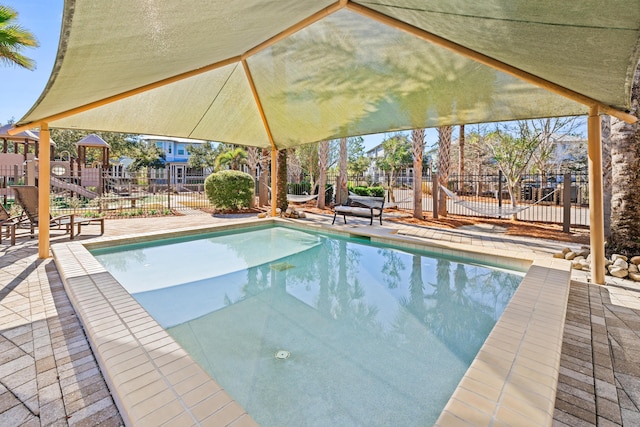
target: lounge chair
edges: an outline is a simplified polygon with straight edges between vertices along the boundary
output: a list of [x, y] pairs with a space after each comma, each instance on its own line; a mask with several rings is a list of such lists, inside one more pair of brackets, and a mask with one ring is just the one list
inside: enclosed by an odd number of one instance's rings
[[[38, 188], [35, 186], [11, 186], [14, 193], [16, 202], [21, 206], [27, 219], [30, 229], [30, 234], [33, 239], [35, 233], [35, 228], [38, 227], [39, 218], [38, 213]], [[68, 214], [54, 217], [50, 216], [50, 227], [55, 227], [59, 229], [63, 229], [70, 234], [70, 239], [73, 240], [77, 234], [80, 234], [82, 225], [87, 225], [91, 223], [99, 223], [101, 227], [101, 234], [104, 234], [104, 218], [79, 218], [72, 214]], [[74, 225], [77, 225], [77, 233], [74, 230]]]
[[6, 236], [10, 238], [11, 245], [15, 245], [15, 233], [17, 225], [25, 218], [22, 215], [11, 217], [7, 211], [1, 203], [0, 206], [0, 244], [2, 241], [2, 236], [4, 232], [6, 232]]

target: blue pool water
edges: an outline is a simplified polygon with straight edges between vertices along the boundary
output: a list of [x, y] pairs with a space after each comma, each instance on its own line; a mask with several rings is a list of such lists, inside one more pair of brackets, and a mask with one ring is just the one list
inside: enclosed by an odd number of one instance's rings
[[221, 234], [91, 251], [96, 257], [169, 333], [263, 426], [423, 426], [433, 424], [522, 279], [522, 273], [414, 253], [391, 247], [376, 247], [364, 240], [338, 238], [282, 227], [271, 227], [227, 234]]

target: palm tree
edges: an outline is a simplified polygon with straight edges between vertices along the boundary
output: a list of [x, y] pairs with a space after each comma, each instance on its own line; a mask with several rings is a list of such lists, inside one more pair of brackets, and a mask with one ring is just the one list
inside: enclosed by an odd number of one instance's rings
[[250, 175], [255, 179], [257, 174], [257, 168], [260, 161], [260, 153], [258, 147], [248, 147], [247, 152], [246, 163], [249, 170]]
[[[249, 167], [249, 172], [253, 179], [255, 184], [258, 166], [260, 162], [260, 150], [256, 147], [247, 147], [247, 155], [246, 162], [248, 169]], [[255, 204], [255, 197], [253, 197], [251, 207], [253, 208]]]
[[325, 189], [327, 181], [327, 173], [329, 153], [329, 141], [325, 141], [321, 141], [318, 147], [319, 167], [319, 182], [317, 204], [318, 209], [325, 209]]
[[413, 217], [419, 219], [423, 219], [422, 202], [422, 166], [425, 143], [424, 137], [425, 133], [425, 129], [414, 129], [411, 134], [413, 162], [414, 178], [413, 182], [414, 204], [414, 210]]
[[336, 190], [336, 204], [342, 204], [346, 202], [348, 195], [347, 171], [348, 165], [348, 161], [347, 138], [340, 138], [339, 167], [338, 187]]
[[[448, 183], [448, 179], [450, 170], [450, 154], [451, 144], [452, 126], [443, 126], [438, 128], [439, 141], [438, 156], [438, 184], [446, 187]], [[447, 215], [446, 195], [442, 189], [438, 189], [441, 191], [433, 191], [433, 195], [435, 196], [439, 194], [438, 215], [445, 216]]]
[[261, 168], [261, 173], [259, 179], [259, 206], [264, 206], [269, 203], [268, 196], [268, 192], [269, 182], [268, 184], [271, 156], [269, 150], [263, 148], [261, 155], [259, 159], [259, 163]]
[[605, 238], [608, 239], [611, 231], [611, 211], [612, 171], [611, 148], [611, 117], [607, 115], [602, 115], [601, 120], [602, 159], [603, 181], [603, 200], [604, 222], [604, 228]]
[[459, 146], [458, 169], [458, 190], [463, 192], [464, 188], [464, 175], [465, 171], [464, 167], [465, 155], [465, 125], [459, 125]]
[[288, 206], [287, 195], [287, 149], [282, 149], [278, 150], [277, 167], [277, 180], [276, 207], [281, 209], [283, 215]]
[[[607, 247], [607, 253], [619, 253], [632, 256], [640, 253], [640, 200], [640, 176], [638, 172], [640, 168], [640, 127], [637, 122], [633, 125], [611, 117], [611, 135], [612, 192], [611, 209], [611, 232]], [[631, 114], [640, 117], [640, 64], [637, 65], [631, 96]]]
[[0, 5], [0, 61], [4, 62], [11, 65], [16, 65], [30, 70], [34, 70], [36, 65], [34, 61], [19, 52], [26, 47], [38, 47], [39, 43], [32, 33], [15, 23], [19, 13], [9, 7]]
[[216, 159], [216, 165], [219, 170], [223, 166], [227, 166], [233, 170], [239, 170], [241, 165], [245, 162], [247, 155], [246, 151], [241, 147], [235, 147], [237, 148], [232, 148], [220, 154]]

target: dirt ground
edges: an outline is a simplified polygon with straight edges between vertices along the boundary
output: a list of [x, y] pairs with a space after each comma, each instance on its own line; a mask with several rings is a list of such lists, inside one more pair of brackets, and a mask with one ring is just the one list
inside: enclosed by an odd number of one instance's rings
[[[416, 219], [412, 217], [412, 211], [399, 209], [385, 209], [385, 212], [396, 213], [403, 213], [407, 216], [396, 218], [387, 218], [386, 221], [395, 222], [400, 222], [425, 226], [452, 229], [467, 225], [473, 225], [481, 223], [486, 224], [491, 224], [505, 228], [507, 235], [532, 237], [585, 245], [589, 245], [589, 232], [588, 228], [572, 228], [569, 233], [564, 233], [560, 224], [541, 223], [518, 221], [514, 221], [510, 219], [499, 219], [481, 218], [453, 215], [449, 215], [443, 218], [434, 219], [431, 212], [424, 212], [424, 220]], [[305, 211], [315, 213], [334, 214], [330, 209], [321, 210], [309, 203], [301, 207]]]

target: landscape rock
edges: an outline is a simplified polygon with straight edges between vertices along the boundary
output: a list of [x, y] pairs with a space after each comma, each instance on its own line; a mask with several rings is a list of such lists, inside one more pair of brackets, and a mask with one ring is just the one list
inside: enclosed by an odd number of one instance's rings
[[613, 263], [612, 265], [616, 267], [618, 267], [622, 269], [628, 270], [629, 265], [628, 264], [625, 259], [621, 258], [616, 258]]
[[624, 278], [628, 276], [629, 274], [628, 270], [626, 269], [621, 268], [614, 265], [608, 266], [609, 272], [612, 276], [620, 278]]
[[580, 262], [573, 262], [572, 264], [572, 268], [578, 270], [582, 270], [583, 268], [583, 264]]
[[571, 249], [566, 247], [562, 249], [562, 254], [565, 255], [569, 252], [571, 252]]
[[566, 252], [564, 258], [567, 260], [572, 260], [578, 255], [574, 252], [572, 251]]
[[268, 214], [267, 212], [262, 212], [257, 215], [259, 219], [260, 218], [265, 218], [269, 215]]
[[637, 265], [640, 265], [640, 256], [635, 256], [630, 259], [630, 263]]
[[628, 261], [628, 257], [624, 256], [625, 255], [616, 254], [612, 254], [611, 257], [611, 261], [615, 263], [616, 260], [621, 259], [625, 261], [625, 262]]
[[628, 269], [630, 273], [638, 273], [640, 270], [638, 266], [630, 263]]
[[629, 278], [633, 280], [633, 281], [640, 282], [640, 273], [629, 273]]
[[554, 253], [553, 256], [554, 258], [563, 259], [565, 258], [565, 255], [562, 253]]

